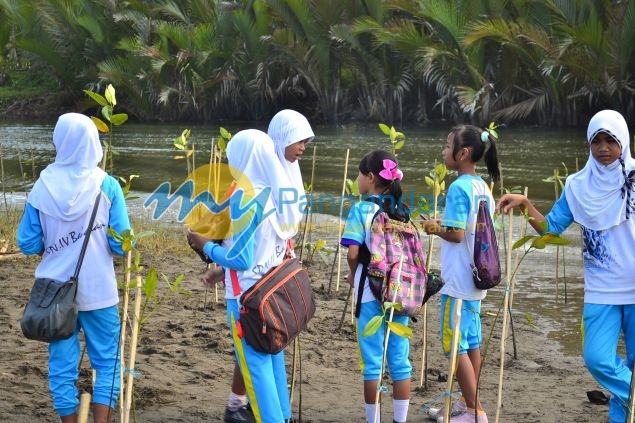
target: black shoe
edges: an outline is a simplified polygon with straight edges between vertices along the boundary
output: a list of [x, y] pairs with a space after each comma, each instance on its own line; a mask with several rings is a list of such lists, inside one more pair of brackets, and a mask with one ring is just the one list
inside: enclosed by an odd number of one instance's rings
[[248, 404], [233, 411], [228, 408], [225, 409], [224, 418], [224, 423], [256, 423], [256, 421], [252, 411]]

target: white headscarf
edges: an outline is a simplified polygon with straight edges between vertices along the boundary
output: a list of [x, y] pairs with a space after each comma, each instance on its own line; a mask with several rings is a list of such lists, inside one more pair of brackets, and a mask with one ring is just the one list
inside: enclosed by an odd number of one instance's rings
[[[292, 199], [297, 192], [297, 200], [304, 201], [300, 199], [305, 193], [302, 177], [298, 161], [290, 162], [285, 158], [285, 149], [289, 146], [300, 141], [306, 140], [310, 142], [314, 139], [315, 135], [306, 117], [297, 111], [287, 109], [279, 112], [272, 118], [267, 131], [275, 145], [275, 152], [287, 175], [290, 184], [287, 188], [293, 188], [296, 193], [285, 193], [284, 199]], [[293, 221], [299, 224], [304, 216], [301, 210], [295, 206], [293, 213]]]
[[[272, 188], [267, 204], [275, 208], [276, 212], [271, 214], [268, 218], [280, 238], [285, 240], [292, 237], [297, 232], [293, 215], [298, 208], [298, 200], [292, 203], [280, 204], [280, 188], [288, 188], [291, 184], [274, 151], [274, 145], [270, 137], [264, 132], [253, 129], [239, 131], [229, 142], [226, 153], [229, 165], [240, 171], [243, 175], [236, 175], [238, 180], [238, 187], [247, 186], [239, 179], [247, 178], [249, 183], [255, 189], [257, 193], [268, 187]], [[265, 212], [269, 211], [268, 207]]]
[[96, 126], [89, 117], [76, 113], [68, 113], [59, 117], [53, 133], [53, 141], [56, 151], [55, 161], [44, 169], [35, 183], [28, 198], [28, 202], [41, 212], [64, 221], [73, 221], [83, 215], [93, 204], [97, 194], [106, 175], [98, 166], [103, 156], [103, 152]]
[[633, 194], [634, 183], [628, 177], [635, 168], [635, 160], [631, 157], [629, 132], [626, 122], [621, 114], [612, 110], [603, 110], [594, 115], [590, 120], [587, 132], [587, 139], [589, 144], [598, 133], [603, 132], [614, 138], [621, 145], [621, 155], [619, 159], [608, 165], [603, 165], [593, 158], [591, 151], [584, 169], [568, 177], [565, 187], [566, 198], [573, 215], [575, 221], [592, 230], [604, 230], [617, 225], [632, 217], [635, 208], [633, 204]]

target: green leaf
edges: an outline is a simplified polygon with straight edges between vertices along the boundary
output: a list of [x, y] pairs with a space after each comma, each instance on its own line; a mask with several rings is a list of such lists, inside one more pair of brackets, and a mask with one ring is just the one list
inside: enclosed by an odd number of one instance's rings
[[155, 295], [156, 289], [158, 285], [158, 277], [156, 269], [153, 267], [149, 269], [147, 276], [146, 274], [145, 282], [143, 285], [143, 289], [144, 293], [147, 298], [151, 298]]
[[107, 124], [97, 117], [91, 115], [91, 119], [95, 124], [98, 130], [99, 131], [103, 133], [107, 133], [109, 132], [109, 128]]
[[390, 133], [389, 135], [391, 143], [394, 144], [397, 134], [397, 132], [393, 125], [391, 128], [390, 126]]
[[363, 331], [361, 335], [365, 337], [370, 336], [377, 332], [381, 326], [383, 321], [383, 315], [379, 315], [381, 316], [375, 316], [368, 322]]
[[323, 239], [319, 239], [321, 240], [316, 241], [315, 247], [315, 251], [319, 251], [327, 246], [327, 241]]
[[218, 142], [218, 147], [220, 148], [221, 152], [225, 152], [227, 147], [227, 143], [225, 139], [226, 138], [220, 138]]
[[224, 128], [222, 127], [221, 126], [219, 131], [221, 136], [224, 140], [229, 140], [232, 138], [232, 134]]
[[404, 146], [405, 142], [406, 141], [400, 141], [396, 143], [394, 147], [397, 150], [401, 149]]
[[110, 226], [107, 230], [108, 235], [109, 235], [114, 239], [119, 242], [121, 242], [123, 241], [123, 237], [119, 234], [111, 227]]
[[427, 176], [425, 176], [425, 182], [428, 187], [433, 188], [435, 184], [433, 183], [435, 182], [431, 177]]
[[532, 248], [539, 249], [544, 249], [546, 245], [546, 242], [540, 237], [536, 237], [533, 241], [531, 245]]
[[492, 130], [489, 130], [490, 134], [495, 138], [498, 140], [498, 135], [497, 131], [493, 130], [495, 129], [490, 129]]
[[438, 179], [440, 180], [444, 180], [447, 174], [447, 167], [442, 163], [436, 165], [434, 171], [436, 174]]
[[400, 323], [388, 321], [387, 324], [389, 329], [394, 333], [399, 336], [407, 338], [411, 338], [413, 333], [412, 334], [412, 329], [405, 325]]
[[105, 92], [105, 97], [107, 101], [108, 101], [110, 105], [115, 106], [117, 102], [116, 101], [115, 89], [112, 84], [109, 84], [106, 89]]
[[396, 139], [405, 139], [405, 134], [401, 132], [397, 131], [396, 130], [395, 136], [396, 134]]
[[378, 125], [380, 130], [381, 130], [384, 135], [390, 136], [391, 131], [389, 127], [385, 124], [381, 123]]
[[124, 113], [120, 113], [118, 114], [112, 115], [110, 121], [113, 125], [119, 126], [126, 122], [128, 119], [128, 115]]
[[113, 109], [112, 106], [109, 105], [105, 105], [101, 110], [102, 115], [106, 120], [110, 122], [111, 120], [112, 113]]
[[512, 250], [516, 249], [522, 246], [530, 240], [531, 240], [536, 237], [532, 235], [527, 235], [523, 237], [515, 242], [512, 247]]
[[124, 252], [127, 252], [132, 251], [133, 247], [133, 244], [131, 239], [129, 238], [127, 238], [123, 240], [122, 244], [122, 248]]
[[83, 90], [86, 94], [98, 104], [101, 106], [107, 106], [108, 104], [107, 100], [101, 95], [97, 93], [87, 90]]
[[153, 231], [144, 231], [134, 235], [135, 239], [138, 239], [154, 235], [156, 233]]

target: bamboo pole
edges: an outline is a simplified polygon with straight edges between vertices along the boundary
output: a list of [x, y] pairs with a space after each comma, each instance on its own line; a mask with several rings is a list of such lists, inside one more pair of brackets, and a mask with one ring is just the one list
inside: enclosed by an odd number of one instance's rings
[[[299, 261], [302, 262], [304, 252], [306, 243], [307, 235], [307, 230], [309, 223], [309, 218], [312, 212], [314, 204], [311, 201], [311, 208], [307, 213], [300, 251]], [[313, 146], [312, 165], [310, 184], [311, 192], [312, 194], [314, 190], [313, 187], [315, 170], [316, 156], [316, 145]]]
[[505, 347], [508, 319], [508, 314], [506, 311], [509, 305], [510, 292], [512, 287], [511, 284], [512, 273], [511, 262], [511, 248], [513, 245], [513, 210], [509, 212], [508, 245], [508, 253], [506, 256], [506, 274], [507, 286], [505, 292], [503, 306], [503, 319], [501, 339], [500, 350], [500, 366], [498, 390], [495, 423], [499, 423], [502, 405], [502, 390], [504, 369], [505, 357]]
[[295, 386], [296, 382], [296, 375], [298, 363], [299, 351], [299, 344], [297, 341], [299, 337], [296, 337], [293, 341], [293, 352], [294, 350], [293, 356], [292, 363], [290, 391], [290, 408], [292, 408], [293, 403]]
[[132, 251], [128, 251], [126, 255], [126, 266], [124, 270], [124, 294], [122, 312], [119, 347], [120, 351], [120, 368], [121, 366], [120, 375], [120, 399], [119, 403], [120, 413], [123, 417], [125, 395], [126, 387], [124, 383], [125, 344], [129, 301], [130, 281], [132, 261]]
[[[212, 183], [212, 172], [214, 168], [215, 162], [215, 146], [214, 139], [212, 138], [209, 164], [208, 179], [208, 191], [209, 193], [209, 188]], [[214, 284], [214, 291], [215, 303], [218, 303], [218, 284]], [[218, 187], [219, 186], [215, 185], [215, 189], [214, 198], [217, 199], [218, 191]], [[208, 289], [206, 286], [205, 291], [205, 298], [204, 307], [205, 309]], [[211, 262], [206, 265], [207, 270], [211, 269]]]
[[87, 423], [90, 409], [91, 394], [87, 392], [83, 392], [80, 396], [80, 403], [78, 413], [78, 423]]
[[[340, 246], [339, 240], [341, 237], [343, 225], [342, 221], [343, 207], [343, 199], [345, 192], [349, 159], [349, 154], [350, 150], [348, 148], [346, 152], [344, 175], [341, 194], [341, 198], [339, 214], [338, 239], [337, 237], [338, 242], [337, 245]], [[339, 252], [337, 258], [337, 265], [336, 292], [338, 292], [339, 288], [341, 272], [341, 248], [339, 248]]]
[[128, 373], [126, 387], [126, 395], [124, 407], [124, 413], [122, 416], [122, 423], [130, 423], [130, 414], [132, 407], [132, 396], [134, 380], [134, 374], [133, 370], [135, 365], [137, 344], [138, 340], [140, 319], [142, 288], [142, 282], [141, 275], [137, 274], [137, 283], [135, 295], [134, 312], [133, 316], [131, 342], [130, 347]]
[[328, 292], [330, 295], [331, 291], [332, 283], [335, 264], [337, 264], [336, 281], [336, 292], [340, 291], [339, 290], [339, 280], [341, 273], [341, 249], [339, 241], [342, 232], [342, 228], [343, 198], [345, 193], [347, 173], [350, 149], [347, 149], [346, 152], [344, 174], [343, 182], [342, 186], [340, 208], [339, 212], [338, 227], [338, 233], [336, 249], [330, 275], [328, 288]]
[[[427, 303], [423, 305], [423, 320], [422, 324], [423, 340], [422, 339], [423, 345], [421, 366], [420, 385], [427, 387], [427, 321]], [[434, 183], [433, 192], [434, 196], [433, 205], [433, 218], [437, 220], [438, 214], [437, 208], [438, 206], [437, 184], [438, 182], [436, 171], [434, 174]], [[426, 271], [430, 272], [434, 242], [434, 236], [429, 237], [429, 244], [426, 259]]]
[[457, 369], [458, 359], [458, 350], [460, 338], [460, 324], [462, 312], [462, 298], [456, 298], [454, 304], [454, 320], [452, 336], [450, 360], [449, 361], [448, 377], [447, 381], [446, 394], [444, 398], [444, 422], [450, 422], [450, 417], [452, 409], [452, 393], [455, 373]]
[[629, 403], [628, 410], [627, 423], [634, 423], [635, 415], [634, 416], [635, 410], [635, 368], [631, 368], [632, 373], [629, 394]]
[[[380, 403], [381, 383], [385, 366], [388, 345], [391, 329], [387, 326], [384, 342], [383, 353], [377, 385], [375, 404], [374, 423], [379, 423], [381, 419], [379, 418], [380, 410]], [[404, 258], [402, 254], [399, 263], [397, 277], [397, 286], [394, 288], [392, 302], [395, 302], [397, 294], [401, 287], [401, 276]], [[388, 322], [392, 322], [394, 314], [394, 307], [391, 307]]]

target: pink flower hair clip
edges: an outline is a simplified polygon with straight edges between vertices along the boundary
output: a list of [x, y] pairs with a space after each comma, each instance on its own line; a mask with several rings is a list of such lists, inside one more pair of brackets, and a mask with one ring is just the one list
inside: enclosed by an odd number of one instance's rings
[[401, 181], [403, 177], [403, 172], [397, 167], [397, 163], [389, 159], [383, 159], [383, 165], [384, 169], [379, 172], [379, 175], [386, 180], [391, 181], [397, 180]]

